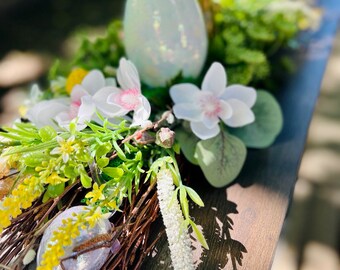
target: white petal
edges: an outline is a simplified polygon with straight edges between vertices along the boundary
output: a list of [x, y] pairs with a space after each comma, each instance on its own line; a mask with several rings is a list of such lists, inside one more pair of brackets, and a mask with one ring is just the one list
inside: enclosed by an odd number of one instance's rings
[[38, 103], [28, 111], [27, 115], [28, 119], [32, 122], [39, 128], [49, 125], [56, 128], [57, 127], [54, 121], [53, 121], [58, 114], [69, 109], [67, 104], [62, 104], [64, 103], [57, 99], [56, 100], [52, 100], [44, 101]]
[[97, 91], [105, 86], [105, 78], [103, 74], [98, 70], [92, 70], [87, 74], [83, 80], [81, 85], [83, 86], [90, 95], [94, 95]]
[[220, 121], [218, 117], [216, 116], [217, 117], [211, 116], [213, 117], [208, 117], [204, 115], [202, 121], [205, 126], [209, 129], [211, 129], [215, 127], [217, 124], [218, 126], [219, 121]]
[[87, 96], [89, 95], [87, 91], [80, 85], [75, 85], [72, 90], [71, 95], [71, 100], [74, 102], [80, 101], [83, 96]]
[[236, 99], [241, 101], [247, 105], [250, 109], [255, 104], [257, 96], [257, 92], [254, 88], [248, 87], [241, 85], [233, 85], [226, 88], [220, 98], [226, 101], [230, 99]]
[[119, 66], [117, 73], [117, 78], [120, 85], [124, 90], [133, 89], [135, 89], [140, 90], [141, 88], [139, 75], [137, 70], [135, 66], [131, 61], [127, 60], [123, 57], [120, 61]]
[[56, 155], [61, 153], [61, 151], [60, 147], [57, 147], [53, 149], [50, 153], [52, 155]]
[[57, 136], [56, 139], [56, 140], [58, 143], [60, 145], [65, 142], [65, 138], [64, 140], [61, 136]]
[[115, 86], [116, 88], [117, 84], [115, 78], [109, 77], [110, 78], [106, 78], [105, 81], [105, 86]]
[[190, 126], [193, 132], [196, 136], [202, 140], [206, 140], [214, 137], [218, 135], [220, 131], [220, 129], [219, 125], [216, 125], [214, 126], [210, 129], [205, 126], [202, 122], [190, 122]]
[[224, 121], [225, 121], [231, 117], [233, 112], [232, 107], [226, 102], [222, 100], [220, 100], [220, 102], [221, 112], [217, 115]]
[[68, 130], [69, 130], [69, 125], [71, 121], [69, 114], [66, 112], [62, 112], [58, 114], [55, 118], [57, 122], [60, 127], [65, 129]]
[[151, 112], [151, 107], [149, 102], [146, 98], [142, 96], [141, 99], [141, 101], [142, 105], [134, 112], [132, 126], [141, 125], [146, 121], [149, 119]]
[[194, 121], [197, 122], [202, 120], [202, 114], [200, 108], [194, 104], [186, 103], [183, 103], [179, 104], [175, 104], [173, 107], [173, 111], [177, 119], [182, 119], [190, 121]]
[[250, 108], [244, 103], [241, 101], [235, 99], [231, 99], [227, 101], [232, 108], [233, 113], [232, 116], [228, 119], [224, 120], [224, 121], [228, 126], [233, 127], [241, 127], [249, 124], [253, 122], [254, 122], [255, 118], [254, 114]]
[[[85, 96], [81, 98], [81, 104], [79, 108], [78, 114], [79, 120], [85, 121], [85, 120], [89, 121], [94, 113], [95, 111], [95, 105], [91, 97], [87, 96]], [[81, 122], [83, 123], [85, 122]]]
[[205, 76], [202, 85], [202, 91], [208, 91], [212, 93], [217, 97], [221, 95], [223, 92], [227, 84], [227, 77], [226, 72], [223, 66], [219, 63], [216, 62], [212, 64], [212, 65]]
[[110, 118], [119, 115], [121, 108], [120, 106], [112, 103], [109, 104], [108, 101], [109, 96], [112, 95], [118, 94], [122, 91], [120, 89], [113, 87], [105, 87], [101, 89], [93, 96], [93, 100], [98, 110], [102, 113], [104, 117], [108, 117]]
[[62, 156], [63, 162], [66, 163], [67, 163], [67, 162], [69, 159], [69, 154], [65, 153], [63, 153]]
[[183, 84], [178, 84], [171, 87], [170, 90], [170, 95], [174, 103], [188, 103], [195, 102], [195, 101], [202, 93], [197, 86], [194, 85], [189, 83], [181, 83]]

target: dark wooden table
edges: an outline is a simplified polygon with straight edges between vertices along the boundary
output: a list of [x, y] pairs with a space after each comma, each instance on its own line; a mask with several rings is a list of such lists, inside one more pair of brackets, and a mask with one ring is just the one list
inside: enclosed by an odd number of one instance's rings
[[[224, 189], [214, 189], [204, 185], [198, 190], [206, 204], [204, 208], [195, 208], [190, 211], [198, 224], [202, 225], [206, 237], [210, 247], [210, 251], [203, 251], [199, 248], [194, 251], [197, 261], [198, 269], [234, 269], [263, 270], [271, 268], [273, 258], [282, 227], [293, 192], [310, 122], [319, 93], [321, 83], [337, 27], [340, 10], [340, 0], [319, 0], [319, 4], [324, 10], [322, 25], [318, 32], [313, 34], [309, 43], [301, 57], [302, 61], [297, 73], [290, 77], [286, 85], [282, 87], [277, 97], [282, 107], [285, 121], [283, 131], [273, 146], [264, 150], [249, 150], [248, 158], [241, 174], [235, 183]], [[171, 264], [166, 240], [164, 236], [152, 256], [143, 264], [143, 269], [168, 269]]]

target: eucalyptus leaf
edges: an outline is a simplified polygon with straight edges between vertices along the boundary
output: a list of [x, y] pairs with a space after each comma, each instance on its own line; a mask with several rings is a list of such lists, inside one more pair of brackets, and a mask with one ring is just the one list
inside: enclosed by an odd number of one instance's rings
[[255, 122], [251, 124], [241, 128], [230, 129], [230, 133], [231, 133], [239, 138], [245, 143], [247, 147], [256, 148], [265, 148], [271, 145], [275, 140], [278, 135], [281, 131], [283, 126], [283, 118], [280, 106], [276, 100], [271, 94], [266, 91], [257, 91], [257, 99], [256, 103], [252, 109], [255, 115]]
[[181, 150], [187, 160], [193, 164], [198, 165], [198, 160], [194, 157], [196, 146], [199, 141], [199, 139], [191, 132], [186, 131], [182, 128], [177, 128], [175, 131], [176, 137], [175, 137], [178, 142], [179, 142]]
[[243, 142], [235, 136], [228, 134], [226, 130], [222, 129], [220, 133], [215, 137], [207, 140], [201, 141], [197, 144], [195, 155], [202, 170], [206, 178], [211, 185], [218, 188], [226, 185], [232, 182], [239, 174], [245, 161], [247, 151]]

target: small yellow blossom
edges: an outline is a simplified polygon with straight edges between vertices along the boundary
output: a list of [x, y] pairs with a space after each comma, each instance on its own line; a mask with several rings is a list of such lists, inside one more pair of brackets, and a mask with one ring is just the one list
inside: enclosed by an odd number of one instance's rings
[[88, 223], [90, 228], [92, 228], [98, 223], [102, 221], [104, 219], [109, 217], [110, 213], [103, 214], [101, 208], [102, 207], [97, 207], [95, 211], [96, 212], [94, 212], [90, 214], [85, 218]]
[[67, 163], [71, 154], [75, 151], [74, 145], [75, 143], [75, 137], [73, 136], [66, 140], [59, 136], [57, 136], [56, 139], [59, 145], [60, 146], [55, 148], [49, 153], [52, 155], [54, 155], [61, 154], [63, 159], [64, 163]]
[[106, 203], [105, 206], [109, 208], [111, 209], [109, 210], [118, 210], [117, 204], [115, 200], [113, 200], [111, 201]]
[[99, 188], [97, 183], [94, 183], [93, 188], [93, 190], [85, 195], [85, 198], [91, 198], [90, 203], [93, 204], [97, 202], [99, 200], [104, 200], [105, 198], [104, 194], [103, 193], [103, 189], [105, 188], [105, 184], [102, 184]]
[[56, 185], [60, 184], [64, 182], [66, 182], [70, 179], [60, 177], [56, 172], [54, 172], [49, 176], [48, 176], [44, 182], [47, 184]]
[[84, 78], [88, 73], [88, 71], [84, 69], [80, 68], [75, 68], [77, 69], [72, 70], [67, 79], [66, 84], [66, 90], [68, 94], [70, 94], [75, 85], [80, 84]]

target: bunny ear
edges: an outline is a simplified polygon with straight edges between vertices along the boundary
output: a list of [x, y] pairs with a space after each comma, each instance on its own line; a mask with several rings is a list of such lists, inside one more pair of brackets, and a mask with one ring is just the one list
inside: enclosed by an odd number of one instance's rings
[[137, 70], [135, 66], [131, 61], [127, 60], [123, 57], [120, 61], [119, 66], [117, 73], [117, 78], [120, 85], [123, 90], [126, 90], [133, 89], [141, 91], [141, 87], [139, 75]]

